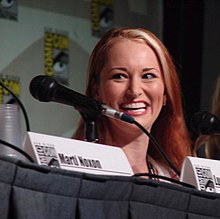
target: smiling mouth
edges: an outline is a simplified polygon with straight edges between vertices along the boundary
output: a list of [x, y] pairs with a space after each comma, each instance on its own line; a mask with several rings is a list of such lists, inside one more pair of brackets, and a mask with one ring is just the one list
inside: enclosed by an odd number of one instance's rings
[[129, 113], [135, 113], [139, 114], [145, 112], [147, 107], [145, 103], [143, 102], [138, 102], [140, 103], [135, 103], [123, 104], [121, 105], [121, 109], [126, 112]]

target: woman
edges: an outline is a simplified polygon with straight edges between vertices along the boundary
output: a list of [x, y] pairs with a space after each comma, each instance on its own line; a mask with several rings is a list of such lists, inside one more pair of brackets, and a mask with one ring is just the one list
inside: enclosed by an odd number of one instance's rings
[[[218, 135], [202, 135], [198, 137], [195, 143], [194, 151], [194, 155], [196, 156], [199, 148], [204, 145], [205, 151], [205, 157], [211, 159], [220, 160], [220, 136]], [[212, 101], [211, 110], [212, 114], [218, 116], [216, 117], [220, 117], [220, 75], [219, 75], [216, 82], [215, 87], [213, 94]]]
[[[220, 160], [220, 136], [218, 135], [213, 135], [215, 136], [210, 136], [210, 137], [206, 144], [206, 152], [207, 158], [212, 159]], [[215, 89], [214, 94], [213, 92], [212, 105], [212, 113], [218, 117], [219, 119], [220, 115], [220, 76], [218, 76], [218, 78], [216, 82]]]
[[[144, 29], [138, 28], [119, 28], [108, 31], [98, 43], [91, 54], [88, 71], [88, 81], [86, 93], [89, 96], [131, 116], [155, 137], [166, 153], [173, 164], [180, 170], [184, 159], [190, 152], [190, 141], [184, 120], [181, 99], [180, 86], [175, 68], [170, 56], [167, 50], [161, 42], [150, 32]], [[99, 143], [121, 147], [125, 153], [130, 163], [134, 173], [154, 173], [175, 178], [176, 176], [163, 159], [149, 139], [137, 126], [104, 116], [98, 119], [97, 124]], [[79, 126], [75, 134], [74, 138], [83, 140], [84, 121], [82, 119]]]

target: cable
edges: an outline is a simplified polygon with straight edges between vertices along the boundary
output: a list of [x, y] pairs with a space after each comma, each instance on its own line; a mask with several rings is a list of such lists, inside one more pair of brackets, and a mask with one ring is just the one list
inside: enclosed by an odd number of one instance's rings
[[30, 127], [29, 120], [27, 114], [27, 113], [24, 106], [18, 97], [7, 87], [1, 82], [1, 79], [0, 81], [0, 85], [10, 93], [14, 98], [17, 102], [21, 108], [25, 119], [26, 126], [26, 130], [29, 131], [30, 131]]
[[191, 188], [196, 189], [196, 187], [190, 184], [183, 182], [179, 181], [175, 179], [160, 175], [158, 175], [150, 173], [137, 173], [135, 174], [131, 177], [135, 177], [148, 176], [150, 178], [154, 178], [161, 179], [172, 182], [173, 183], [174, 183], [184, 186]]
[[162, 148], [153, 136], [141, 125], [136, 121], [134, 119], [133, 124], [134, 124], [140, 128], [149, 138], [156, 147], [164, 159], [167, 163], [173, 170], [178, 176], [180, 176], [180, 172], [177, 169], [172, 163], [169, 159], [166, 154]]
[[18, 147], [11, 144], [7, 142], [0, 139], [0, 144], [3, 144], [17, 151], [26, 157], [30, 162], [35, 163], [35, 161], [24, 151]]

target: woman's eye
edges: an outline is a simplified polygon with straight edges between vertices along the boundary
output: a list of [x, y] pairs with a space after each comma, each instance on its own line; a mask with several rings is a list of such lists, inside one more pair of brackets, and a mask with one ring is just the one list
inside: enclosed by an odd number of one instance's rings
[[114, 74], [112, 78], [115, 79], [122, 79], [126, 78], [126, 75], [119, 73], [115, 74]]
[[145, 79], [152, 79], [156, 77], [156, 75], [152, 73], [145, 73], [145, 75], [144, 73], [142, 77]]

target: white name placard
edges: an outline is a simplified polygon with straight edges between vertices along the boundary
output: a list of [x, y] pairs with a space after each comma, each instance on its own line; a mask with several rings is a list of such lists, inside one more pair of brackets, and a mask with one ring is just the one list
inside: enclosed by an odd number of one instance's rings
[[101, 144], [93, 143], [71, 139], [32, 132], [28, 132], [25, 138], [24, 143], [24, 149], [38, 164], [70, 170], [95, 174], [109, 175], [113, 175], [132, 176], [133, 172], [125, 154], [121, 148], [115, 147]]
[[183, 166], [181, 172], [180, 181], [185, 182], [194, 186], [199, 190], [204, 191], [220, 193], [220, 161], [218, 160], [206, 159], [207, 158], [190, 157], [188, 156], [184, 161]]

